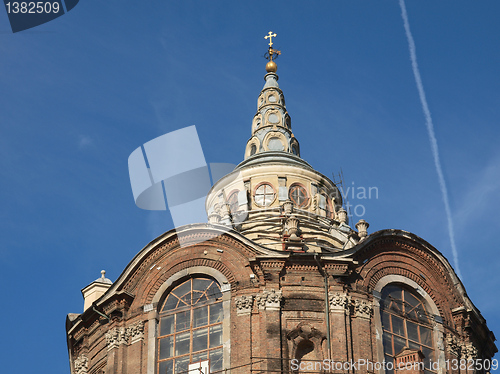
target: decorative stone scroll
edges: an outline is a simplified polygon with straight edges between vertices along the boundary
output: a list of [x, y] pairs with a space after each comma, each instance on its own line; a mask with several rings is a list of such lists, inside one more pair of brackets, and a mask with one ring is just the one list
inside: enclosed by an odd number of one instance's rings
[[105, 334], [108, 350], [115, 348], [122, 344], [128, 345], [132, 344], [143, 339], [144, 335], [144, 321], [139, 321], [128, 327], [116, 327], [112, 329]]
[[256, 295], [255, 299], [259, 309], [275, 310], [279, 310], [282, 298], [282, 290], [265, 290], [257, 295]]
[[351, 297], [346, 294], [338, 292], [337, 292], [332, 295], [331, 295], [329, 299], [330, 307], [330, 311], [348, 311], [351, 304], [351, 299], [349, 298]]
[[80, 355], [74, 362], [75, 374], [87, 374], [88, 372], [88, 359], [86, 356], [82, 355]]
[[242, 295], [242, 296], [235, 298], [235, 303], [237, 310], [237, 315], [246, 315], [250, 314], [252, 309], [254, 296], [252, 295]]
[[354, 303], [354, 313], [355, 317], [359, 317], [363, 318], [370, 319], [373, 312], [373, 306], [366, 301], [364, 300], [355, 300]]

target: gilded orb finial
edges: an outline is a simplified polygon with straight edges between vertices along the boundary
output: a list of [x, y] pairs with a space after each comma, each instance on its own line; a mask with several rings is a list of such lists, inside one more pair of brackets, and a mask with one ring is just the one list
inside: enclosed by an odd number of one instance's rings
[[274, 61], [270, 60], [266, 65], [266, 71], [270, 73], [271, 72], [275, 73], [277, 70], [277, 65]]

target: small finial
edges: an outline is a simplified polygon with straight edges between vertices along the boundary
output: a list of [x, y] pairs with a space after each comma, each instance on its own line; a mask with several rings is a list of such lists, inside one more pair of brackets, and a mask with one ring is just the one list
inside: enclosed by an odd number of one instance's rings
[[273, 61], [269, 61], [266, 65], [266, 71], [269, 73], [276, 73], [277, 69], [277, 64]]
[[105, 275], [106, 271], [105, 270], [101, 270], [101, 278], [104, 279], [105, 279]]
[[274, 74], [277, 70], [277, 66], [273, 59], [276, 59], [281, 53], [281, 51], [273, 49], [272, 46], [273, 45], [272, 38], [277, 36], [277, 34], [270, 31], [265, 37], [265, 39], [269, 39], [269, 46], [268, 51], [264, 57], [270, 61], [266, 64], [266, 71], [270, 73], [273, 72]]

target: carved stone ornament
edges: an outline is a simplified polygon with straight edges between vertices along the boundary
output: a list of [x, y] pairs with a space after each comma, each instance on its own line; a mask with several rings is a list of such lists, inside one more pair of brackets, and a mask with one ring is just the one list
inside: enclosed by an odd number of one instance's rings
[[449, 334], [446, 337], [446, 343], [450, 353], [453, 354], [458, 357], [460, 355], [461, 351], [461, 346], [456, 336]]
[[330, 309], [331, 311], [336, 310], [348, 310], [351, 303], [350, 297], [346, 294], [338, 292], [337, 292], [332, 295], [331, 295], [329, 300], [330, 302]]
[[88, 372], [88, 359], [86, 356], [80, 355], [74, 362], [75, 374], [87, 374]]
[[354, 305], [354, 313], [356, 317], [358, 317], [370, 319], [371, 316], [373, 311], [373, 306], [368, 303], [367, 301], [363, 300], [355, 300]]
[[285, 228], [286, 232], [289, 236], [290, 241], [291, 240], [299, 240], [298, 236], [299, 234], [299, 221], [296, 216], [291, 216], [286, 220], [285, 224]]
[[261, 294], [256, 295], [255, 299], [259, 309], [280, 310], [280, 305], [282, 298], [282, 290], [264, 290]]
[[282, 208], [283, 206], [283, 213], [286, 215], [290, 215], [293, 211], [293, 202], [289, 199], [288, 199], [283, 203]]
[[471, 343], [466, 343], [468, 344], [464, 344], [461, 349], [462, 353], [462, 358], [468, 360], [474, 360], [476, 359], [478, 355], [478, 351], [476, 347]]
[[139, 321], [134, 324], [128, 327], [116, 327], [107, 332], [105, 336], [107, 344], [109, 350], [116, 348], [121, 344], [129, 345], [134, 343], [143, 339], [144, 333], [144, 321]]
[[338, 220], [342, 223], [346, 223], [347, 221], [347, 211], [342, 207], [338, 210], [337, 214]]
[[138, 341], [142, 340], [144, 336], [144, 321], [139, 321], [134, 324], [128, 328], [130, 335], [131, 340], [131, 344], [133, 344]]
[[242, 295], [242, 296], [235, 298], [235, 303], [237, 310], [237, 315], [243, 315], [250, 314], [252, 309], [254, 295]]

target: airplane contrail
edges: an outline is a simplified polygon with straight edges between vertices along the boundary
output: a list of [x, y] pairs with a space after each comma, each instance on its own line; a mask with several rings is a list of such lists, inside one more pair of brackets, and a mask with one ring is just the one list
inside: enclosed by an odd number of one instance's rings
[[454, 228], [449, 201], [447, 188], [443, 173], [439, 156], [439, 151], [431, 115], [427, 102], [425, 93], [419, 70], [417, 61], [415, 44], [411, 32], [404, 0], [398, 0], [401, 8], [405, 31], [408, 42], [411, 61], [419, 96], [426, 121], [426, 125], [430, 142], [436, 170], [444, 204], [446, 213], [448, 230], [454, 265], [457, 274], [461, 279], [461, 273], [459, 267], [458, 254], [455, 242], [454, 233]]

